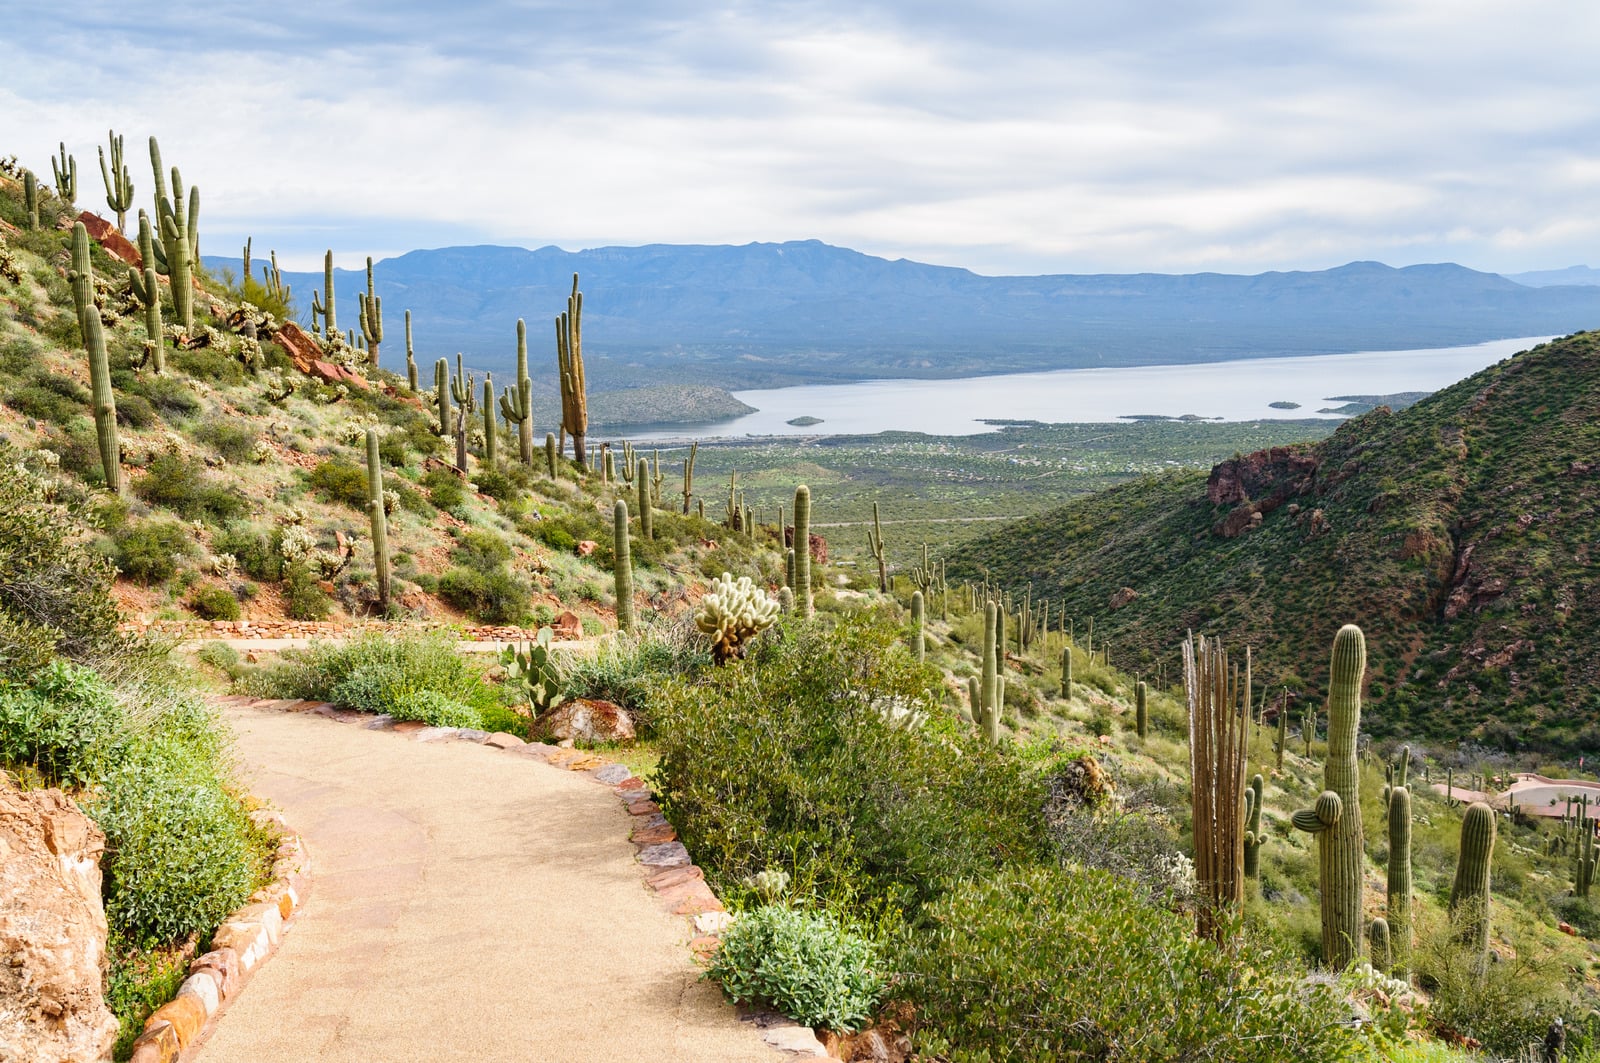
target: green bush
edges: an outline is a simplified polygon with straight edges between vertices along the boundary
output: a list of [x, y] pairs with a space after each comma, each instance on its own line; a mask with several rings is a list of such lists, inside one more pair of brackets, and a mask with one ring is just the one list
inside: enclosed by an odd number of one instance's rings
[[256, 433], [246, 425], [230, 420], [220, 418], [206, 421], [195, 427], [193, 434], [195, 439], [212, 447], [222, 458], [231, 463], [243, 463], [251, 457], [257, 440]]
[[876, 949], [870, 941], [847, 930], [826, 913], [811, 914], [778, 906], [764, 906], [740, 915], [724, 936], [706, 976], [717, 979], [733, 1002], [767, 1004], [804, 1025], [846, 1032], [858, 1030], [870, 1017], [887, 984]]
[[179, 561], [196, 553], [192, 530], [175, 520], [149, 520], [126, 528], [113, 538], [116, 567], [125, 575], [147, 585], [164, 583], [174, 575]]
[[198, 660], [225, 673], [231, 677], [235, 677], [240, 674], [241, 658], [237, 651], [224, 640], [207, 641], [197, 653]]
[[222, 521], [241, 516], [250, 509], [250, 502], [237, 490], [219, 484], [206, 472], [203, 463], [176, 453], [167, 453], [159, 456], [152, 461], [145, 475], [134, 482], [134, 491], [141, 498], [153, 505], [166, 507], [191, 520], [205, 518]]
[[[483, 719], [480, 713], [440, 692], [432, 690], [416, 690], [401, 694], [391, 700], [389, 714], [397, 719], [421, 721], [431, 726], [476, 728], [482, 725]], [[351, 678], [356, 683], [368, 677], [359, 675]]]
[[421, 480], [422, 486], [428, 490], [430, 499], [433, 505], [442, 510], [453, 511], [465, 502], [466, 492], [461, 480], [452, 472], [442, 469], [434, 469], [425, 473]]
[[88, 389], [71, 378], [40, 371], [19, 387], [7, 392], [5, 399], [7, 405], [29, 417], [65, 426], [75, 418], [90, 415], [92, 411], [91, 398]]
[[1514, 1055], [1530, 1044], [1540, 1041], [1556, 1015], [1571, 1016], [1584, 1010], [1562, 982], [1563, 974], [1552, 958], [1527, 942], [1515, 957], [1483, 964], [1477, 951], [1459, 944], [1448, 926], [1424, 928], [1418, 935], [1418, 947], [1412, 955], [1417, 984], [1431, 993], [1429, 1016], [1434, 1028], [1477, 1039], [1486, 1049], [1499, 1055]]
[[903, 934], [896, 963], [903, 976], [896, 990], [916, 1007], [921, 1025], [918, 1049], [958, 1061], [999, 1060], [1046, 1063], [1064, 1059], [1227, 1060], [1231, 1063], [1368, 1059], [1360, 1040], [1344, 1023], [1349, 1008], [1333, 989], [1276, 969], [1273, 955], [1254, 949], [1246, 966], [1194, 932], [1193, 918], [1149, 905], [1126, 882], [1107, 872], [1034, 866], [967, 881], [922, 911], [926, 923]]
[[312, 621], [324, 619], [332, 610], [332, 599], [321, 587], [316, 577], [302, 561], [287, 566], [284, 570], [284, 590], [287, 614], [293, 619]]
[[114, 382], [119, 394], [119, 408], [122, 394], [138, 395], [147, 401], [169, 423], [193, 416], [201, 410], [201, 404], [192, 389], [173, 376], [138, 375], [124, 371], [114, 375]]
[[[592, 656], [577, 656], [565, 670], [565, 691], [568, 697], [600, 699], [618, 704], [628, 709], [640, 733], [651, 732], [662, 681], [671, 676], [692, 676], [711, 667], [711, 657], [705, 641], [691, 627], [683, 626], [672, 630], [634, 635], [620, 634], [603, 642]], [[553, 619], [553, 613], [539, 620], [542, 625]]]
[[30, 684], [0, 680], [0, 762], [9, 767], [28, 766], [39, 772], [48, 784], [72, 787], [85, 786], [100, 776], [120, 755], [125, 722], [109, 688], [93, 671], [56, 659], [34, 675]]
[[448, 570], [438, 578], [437, 592], [445, 601], [487, 624], [519, 623], [527, 614], [532, 592], [528, 584], [503, 566], [487, 570], [459, 565]]
[[367, 502], [367, 484], [365, 468], [339, 459], [332, 459], [321, 463], [311, 470], [308, 476], [310, 486], [332, 500], [344, 503], [355, 508], [364, 510]]
[[201, 618], [208, 620], [238, 620], [241, 614], [239, 602], [235, 595], [227, 589], [213, 585], [204, 585], [197, 588], [192, 592], [188, 602], [188, 608]]
[[[783, 621], [758, 640], [746, 661], [689, 678], [666, 678], [655, 715], [661, 759], [654, 784], [674, 825], [714, 884], [731, 888], [758, 871], [777, 868], [814, 884], [818, 895], [864, 917], [887, 906], [910, 910], [936, 896], [954, 879], [984, 873], [1013, 860], [1043, 859], [1051, 850], [1040, 811], [1048, 794], [1043, 779], [1005, 751], [962, 728], [936, 704], [931, 670], [917, 664], [901, 641], [899, 626], [869, 613], [842, 619], [832, 630], [817, 622]], [[902, 713], [922, 713], [920, 725]]]
[[213, 553], [232, 555], [245, 573], [254, 579], [274, 583], [283, 578], [284, 563], [278, 547], [279, 535], [270, 534], [248, 524], [234, 523], [216, 533], [212, 540]]

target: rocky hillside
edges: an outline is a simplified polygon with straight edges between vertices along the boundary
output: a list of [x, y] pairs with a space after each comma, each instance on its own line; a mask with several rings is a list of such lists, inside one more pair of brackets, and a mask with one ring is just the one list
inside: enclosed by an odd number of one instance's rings
[[1348, 423], [1320, 443], [1237, 456], [1204, 475], [1185, 473], [1143, 480], [998, 530], [964, 547], [949, 576], [984, 577], [1060, 600], [1079, 626], [1093, 615], [1097, 637], [1109, 637], [1117, 664], [1150, 669], [1159, 655], [1175, 677], [1176, 647], [1185, 629], [1205, 630], [1254, 647], [1270, 681], [1317, 691], [1332, 634], [1345, 622], [1360, 622], [1369, 634], [1371, 712], [1363, 718], [1374, 732], [1593, 754], [1600, 749], [1600, 577], [1595, 565], [1600, 514], [1600, 333], [1580, 333], [1514, 356], [1398, 414], [1382, 408]]

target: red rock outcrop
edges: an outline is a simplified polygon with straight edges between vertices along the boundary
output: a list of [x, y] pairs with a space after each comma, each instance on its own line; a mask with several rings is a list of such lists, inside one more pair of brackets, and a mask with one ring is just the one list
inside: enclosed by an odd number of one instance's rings
[[142, 257], [136, 246], [131, 242], [110, 222], [92, 213], [86, 211], [79, 214], [77, 220], [83, 223], [88, 235], [100, 244], [109, 255], [137, 269], [143, 269]]

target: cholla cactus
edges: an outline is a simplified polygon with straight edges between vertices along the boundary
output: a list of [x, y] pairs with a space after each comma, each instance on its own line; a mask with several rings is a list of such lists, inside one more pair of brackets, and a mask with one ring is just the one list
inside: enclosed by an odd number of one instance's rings
[[745, 575], [736, 580], [727, 572], [713, 582], [711, 591], [703, 598], [695, 615], [695, 622], [699, 630], [713, 636], [713, 656], [717, 664], [724, 664], [733, 659], [743, 657], [747, 641], [771, 625], [779, 614], [779, 605]]
[[212, 556], [209, 566], [211, 571], [215, 576], [228, 577], [234, 574], [238, 566], [237, 557], [229, 552]]
[[284, 561], [292, 564], [306, 559], [316, 551], [316, 541], [312, 532], [300, 524], [292, 524], [286, 527], [280, 540], [279, 552]]
[[767, 904], [776, 903], [788, 889], [791, 879], [788, 873], [780, 869], [769, 869], [747, 877], [744, 882]]

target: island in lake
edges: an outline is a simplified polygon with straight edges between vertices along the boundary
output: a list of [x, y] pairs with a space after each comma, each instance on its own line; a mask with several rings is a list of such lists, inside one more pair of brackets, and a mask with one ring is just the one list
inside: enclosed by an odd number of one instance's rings
[[595, 426], [607, 426], [697, 424], [727, 420], [757, 412], [756, 408], [740, 401], [724, 389], [701, 385], [660, 385], [593, 393], [589, 399], [589, 422]]
[[1292, 410], [1301, 408], [1301, 404], [1295, 402], [1284, 400], [1280, 400], [1269, 403], [1269, 408], [1283, 410]]
[[1381, 406], [1387, 406], [1393, 411], [1402, 410], [1433, 393], [1424, 391], [1414, 391], [1382, 395], [1348, 395], [1327, 397], [1326, 401], [1345, 403], [1341, 406], [1321, 409], [1317, 413], [1326, 414], [1359, 415]]
[[824, 419], [807, 415], [790, 419], [785, 423], [791, 426], [802, 427], [807, 427], [822, 423]]

